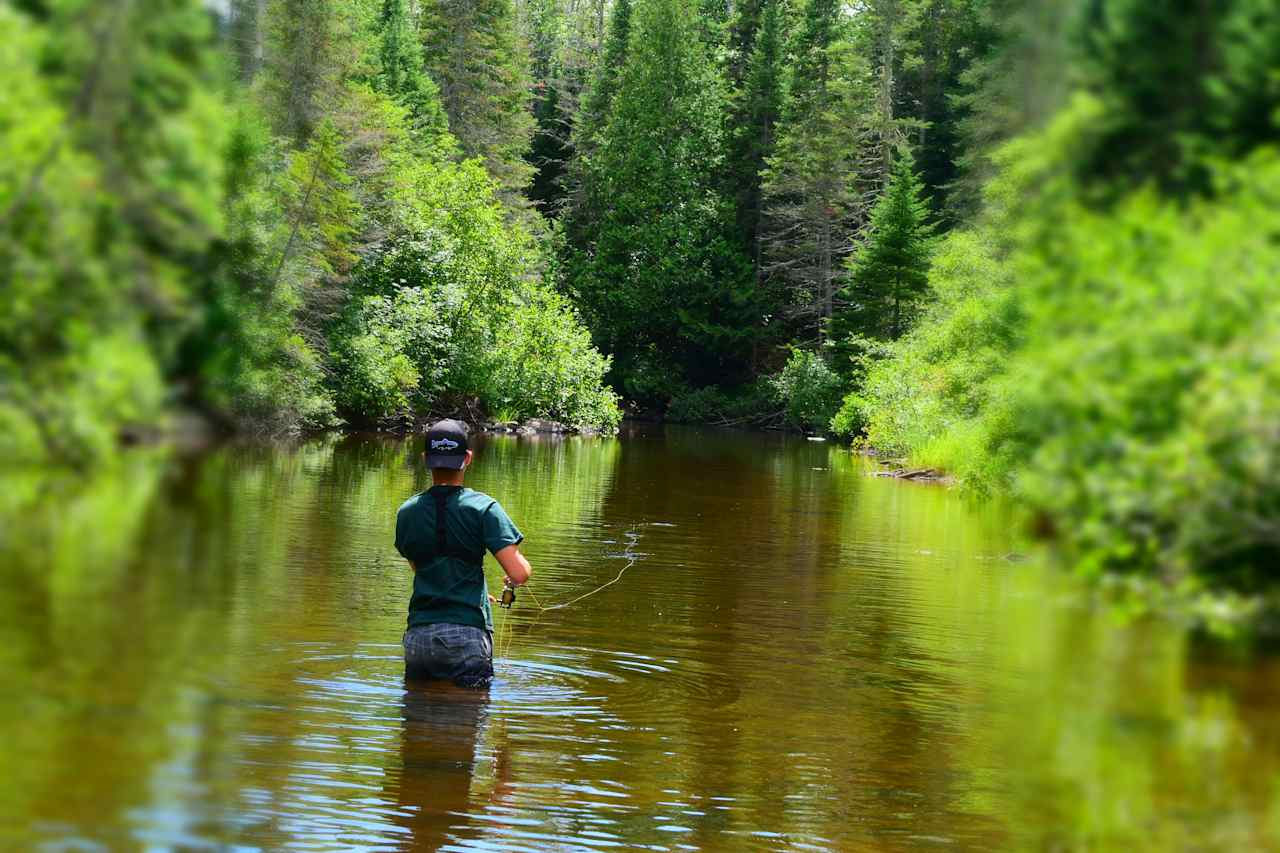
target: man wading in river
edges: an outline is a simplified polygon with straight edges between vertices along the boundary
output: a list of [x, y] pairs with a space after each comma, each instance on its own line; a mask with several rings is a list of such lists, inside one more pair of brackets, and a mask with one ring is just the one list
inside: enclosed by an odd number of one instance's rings
[[462, 486], [464, 475], [472, 460], [467, 427], [457, 420], [441, 420], [432, 425], [426, 433], [425, 457], [432, 474], [433, 487], [406, 500], [397, 513], [396, 547], [414, 570], [413, 591], [409, 606], [408, 627], [403, 639], [407, 679], [450, 679], [459, 686], [485, 686], [492, 677], [492, 614], [483, 571], [484, 550], [492, 552], [506, 574], [504, 585], [512, 589], [527, 582], [532, 568], [518, 549], [523, 536], [496, 499]]

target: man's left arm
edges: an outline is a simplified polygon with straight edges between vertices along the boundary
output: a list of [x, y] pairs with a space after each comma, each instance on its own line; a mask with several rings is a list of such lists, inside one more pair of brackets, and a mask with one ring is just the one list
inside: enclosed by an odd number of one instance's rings
[[402, 507], [401, 511], [397, 513], [395, 541], [395, 546], [397, 550], [406, 559], [412, 571], [416, 572], [416, 564], [404, 554], [405, 532], [405, 514]]
[[520, 586], [527, 582], [531, 573], [531, 566], [518, 548], [524, 537], [499, 503], [495, 501], [486, 511], [484, 517], [484, 537], [486, 547], [498, 561], [511, 586]]

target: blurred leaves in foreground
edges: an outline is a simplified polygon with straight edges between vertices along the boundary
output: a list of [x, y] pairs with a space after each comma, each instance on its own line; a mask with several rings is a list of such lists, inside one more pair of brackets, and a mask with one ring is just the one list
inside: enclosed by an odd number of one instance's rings
[[[466, 406], [608, 429], [618, 422], [613, 396], [600, 382], [609, 362], [594, 350], [571, 309], [542, 282], [548, 262], [522, 222], [499, 203], [493, 181], [476, 161], [458, 161], [417, 39], [406, 39], [404, 3], [270, 3], [250, 37], [259, 47], [235, 58], [222, 30], [237, 23], [194, 0], [146, 0], [129, 4], [67, 1], [0, 5], [0, 288], [0, 455], [10, 460], [87, 461], [108, 454], [122, 431], [155, 432], [172, 405], [195, 408], [230, 428], [278, 435], [336, 423], [400, 423], [420, 413]], [[399, 259], [399, 276], [384, 276], [386, 257]], [[421, 323], [428, 347], [407, 328]]]
[[1010, 488], [1041, 514], [1041, 529], [1065, 542], [1084, 569], [1160, 571], [1172, 579], [1197, 574], [1216, 584], [1251, 590], [1276, 581], [1280, 558], [1280, 375], [1280, 153], [1264, 146], [1238, 162], [1207, 162], [1212, 191], [1173, 198], [1150, 182], [1098, 203], [1096, 187], [1071, 169], [1082, 151], [1093, 153], [1111, 130], [1106, 103], [1082, 94], [1044, 132], [1010, 144], [998, 157], [1003, 175], [989, 186], [987, 215], [977, 227], [951, 235], [935, 258], [931, 282], [937, 297], [911, 334], [891, 348], [892, 357], [877, 364], [848, 405], [860, 410], [872, 445], [947, 469], [978, 490]]

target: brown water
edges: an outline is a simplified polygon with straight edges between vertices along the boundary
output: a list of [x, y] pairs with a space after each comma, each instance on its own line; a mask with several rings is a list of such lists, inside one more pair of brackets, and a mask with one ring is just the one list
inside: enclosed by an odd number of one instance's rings
[[146, 451], [82, 480], [10, 476], [0, 497], [0, 677], [0, 848], [65, 850], [184, 849], [553, 850], [1280, 849], [1280, 666], [1274, 658], [1199, 651], [1176, 625], [1154, 620], [1121, 624], [1060, 573], [1017, 555], [1010, 520], [997, 506], [971, 507], [947, 489], [871, 478], [865, 461], [836, 446], [780, 437], [648, 427], [618, 439], [488, 440], [480, 449], [470, 485], [499, 497], [525, 531], [538, 601], [562, 603], [605, 582], [636, 557], [619, 582], [568, 608], [541, 612], [524, 593], [499, 632], [498, 675], [489, 693], [403, 688], [399, 643], [411, 577], [391, 545], [395, 508], [424, 482], [397, 440], [334, 438], [291, 448], [226, 448], [191, 459]]

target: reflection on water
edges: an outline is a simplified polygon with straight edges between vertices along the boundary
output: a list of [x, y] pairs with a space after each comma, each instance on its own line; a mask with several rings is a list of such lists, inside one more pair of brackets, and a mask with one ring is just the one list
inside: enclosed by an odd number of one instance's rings
[[[398, 768], [386, 774], [384, 788], [387, 798], [396, 800], [404, 840], [420, 849], [439, 849], [450, 841], [453, 828], [469, 809], [479, 733], [489, 706], [489, 690], [458, 689], [449, 684], [429, 685], [411, 683], [406, 686], [402, 700], [401, 760]], [[504, 794], [509, 771], [505, 749], [500, 749], [502, 758], [496, 761]]]
[[143, 452], [85, 478], [8, 477], [0, 494], [0, 713], [0, 848], [105, 849], [217, 847], [394, 850], [598, 850], [1116, 849], [1266, 849], [1280, 845], [1280, 661], [1195, 648], [1176, 626], [1154, 621], [1123, 626], [1092, 608], [1072, 581], [1034, 562], [1006, 559], [1019, 547], [999, 506], [971, 507], [944, 489], [868, 478], [863, 461], [841, 448], [775, 436], [649, 428], [620, 439], [489, 440], [480, 447], [473, 485], [500, 498], [526, 533], [539, 602], [565, 602], [615, 577], [631, 552], [641, 557], [618, 584], [565, 610], [540, 611], [528, 595], [500, 622], [498, 674], [488, 692], [403, 683], [400, 641], [411, 577], [391, 545], [395, 508], [425, 481], [403, 442], [373, 438], [328, 439], [290, 448], [227, 448], [193, 459]]

